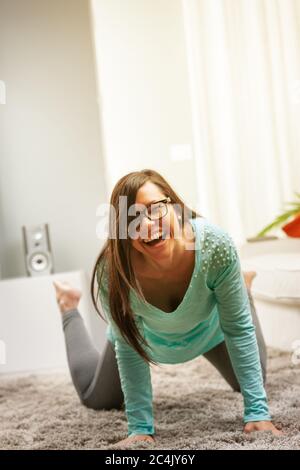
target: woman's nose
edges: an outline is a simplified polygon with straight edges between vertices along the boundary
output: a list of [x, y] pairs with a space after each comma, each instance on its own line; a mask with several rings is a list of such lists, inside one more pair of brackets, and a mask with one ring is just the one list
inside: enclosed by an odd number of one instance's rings
[[154, 221], [150, 220], [146, 217], [144, 217], [144, 218], [141, 225], [141, 237], [144, 238], [150, 237], [152, 231], [153, 234], [157, 228], [158, 229], [157, 221]]

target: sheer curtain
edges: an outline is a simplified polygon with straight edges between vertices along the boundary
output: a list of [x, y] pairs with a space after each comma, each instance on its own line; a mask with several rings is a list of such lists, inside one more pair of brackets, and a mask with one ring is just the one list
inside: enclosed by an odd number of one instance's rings
[[196, 163], [198, 199], [198, 209], [211, 220], [228, 230], [240, 244], [246, 237], [253, 236], [282, 210], [284, 202], [294, 199], [294, 191], [300, 191], [300, 0], [182, 0], [183, 15], [187, 52], [193, 120], [194, 152]]

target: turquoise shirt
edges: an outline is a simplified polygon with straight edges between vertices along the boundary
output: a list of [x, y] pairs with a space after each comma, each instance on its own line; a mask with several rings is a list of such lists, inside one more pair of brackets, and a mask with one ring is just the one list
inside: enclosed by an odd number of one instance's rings
[[[149, 345], [146, 350], [150, 357], [158, 363], [174, 364], [189, 361], [203, 354], [225, 340], [229, 355], [244, 398], [244, 422], [266, 420], [270, 418], [263, 381], [255, 330], [252, 320], [249, 300], [235, 244], [228, 233], [205, 218], [190, 219], [195, 235], [195, 260], [194, 269], [188, 288], [180, 305], [170, 314], [140, 299], [133, 289], [130, 292], [130, 303], [139, 329]], [[153, 416], [152, 389], [150, 367], [124, 339], [110, 315], [107, 284], [100, 286], [100, 300], [108, 321], [106, 333], [108, 339], [112, 342], [115, 349], [128, 424], [128, 435], [155, 433]]]

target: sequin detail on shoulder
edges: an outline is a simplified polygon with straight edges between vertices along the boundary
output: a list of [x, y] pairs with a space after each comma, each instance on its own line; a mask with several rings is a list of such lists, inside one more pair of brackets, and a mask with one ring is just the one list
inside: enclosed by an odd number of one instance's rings
[[210, 223], [206, 223], [201, 234], [200, 242], [201, 246], [201, 258], [202, 260], [200, 269], [204, 274], [212, 270], [217, 270], [225, 267], [231, 264], [237, 257], [237, 253], [235, 245], [231, 236], [227, 232], [217, 225]]

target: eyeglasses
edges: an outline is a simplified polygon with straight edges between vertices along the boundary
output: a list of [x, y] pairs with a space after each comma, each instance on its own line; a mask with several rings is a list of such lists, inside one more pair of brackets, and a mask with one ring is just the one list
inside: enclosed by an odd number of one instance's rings
[[168, 212], [168, 205], [171, 201], [172, 200], [168, 197], [164, 199], [151, 204], [151, 205], [139, 213], [139, 218], [141, 222], [144, 217], [146, 217], [152, 221], [160, 219], [166, 216]]

